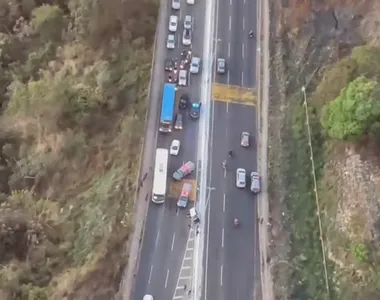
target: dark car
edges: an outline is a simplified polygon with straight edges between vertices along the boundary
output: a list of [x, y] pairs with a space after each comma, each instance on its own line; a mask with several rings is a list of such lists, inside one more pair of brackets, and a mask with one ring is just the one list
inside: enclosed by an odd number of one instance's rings
[[168, 75], [168, 82], [172, 83], [176, 83], [178, 80], [178, 71], [177, 69], [173, 69]]
[[186, 94], [182, 94], [179, 101], [179, 108], [182, 109], [187, 109], [189, 100], [189, 96]]
[[180, 69], [185, 69], [188, 64], [189, 64], [191, 60], [192, 54], [191, 50], [185, 50], [181, 52], [180, 61]]
[[177, 59], [173, 59], [167, 58], [165, 61], [165, 70], [168, 71], [174, 71], [172, 70], [178, 68], [178, 61]]
[[201, 107], [201, 103], [194, 103], [196, 102], [192, 103], [190, 112], [189, 113], [190, 117], [193, 119], [198, 119], [200, 116]]

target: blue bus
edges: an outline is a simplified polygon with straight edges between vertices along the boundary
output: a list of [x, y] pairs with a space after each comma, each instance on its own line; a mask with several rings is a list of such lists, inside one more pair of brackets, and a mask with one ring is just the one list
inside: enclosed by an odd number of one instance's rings
[[159, 128], [159, 131], [167, 133], [172, 131], [173, 123], [174, 120], [175, 102], [176, 87], [175, 84], [167, 83], [165, 85], [164, 83], [163, 94], [161, 112]]

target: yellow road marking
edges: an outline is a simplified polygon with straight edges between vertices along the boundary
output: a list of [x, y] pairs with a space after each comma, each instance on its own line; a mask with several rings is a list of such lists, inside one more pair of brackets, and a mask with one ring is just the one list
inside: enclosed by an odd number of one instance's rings
[[212, 100], [218, 101], [236, 103], [252, 106], [256, 106], [256, 93], [254, 89], [244, 88], [239, 86], [229, 85], [217, 83], [213, 83], [212, 88]]
[[169, 187], [168, 198], [173, 198], [177, 201], [181, 193], [182, 188], [184, 184], [184, 183], [188, 183], [192, 184], [192, 189], [191, 194], [189, 198], [190, 201], [195, 201], [196, 195], [196, 190], [197, 186], [196, 181], [195, 179], [184, 179], [179, 182], [173, 181], [169, 179]]

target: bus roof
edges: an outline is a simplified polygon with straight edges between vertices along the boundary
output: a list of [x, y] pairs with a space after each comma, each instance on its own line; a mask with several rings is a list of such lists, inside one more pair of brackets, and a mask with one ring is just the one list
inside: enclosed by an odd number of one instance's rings
[[168, 162], [168, 149], [158, 148], [156, 151], [155, 166], [154, 173], [153, 190], [153, 194], [160, 195], [165, 195], [166, 193], [167, 172]]
[[164, 83], [163, 94], [161, 112], [161, 122], [166, 121], [172, 121], [173, 119], [175, 100], [176, 85], [170, 83], [166, 83], [165, 85]]

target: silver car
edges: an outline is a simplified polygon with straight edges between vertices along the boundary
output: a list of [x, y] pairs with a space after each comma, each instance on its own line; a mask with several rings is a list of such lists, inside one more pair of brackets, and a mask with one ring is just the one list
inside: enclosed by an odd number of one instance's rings
[[191, 45], [192, 37], [192, 31], [189, 29], [184, 29], [183, 33], [182, 40], [183, 45], [187, 46]]
[[241, 146], [244, 147], [249, 147], [249, 142], [250, 136], [249, 132], [242, 132], [241, 137]]
[[251, 172], [251, 185], [250, 190], [254, 193], [259, 193], [261, 191], [261, 187], [260, 176], [258, 172]]
[[169, 34], [167, 40], [167, 48], [170, 49], [174, 49], [175, 47], [175, 36], [173, 34]]
[[224, 58], [218, 58], [217, 61], [217, 73], [222, 74], [226, 73], [226, 62]]
[[236, 186], [239, 188], [245, 188], [246, 186], [246, 170], [242, 168], [238, 168], [236, 171]]
[[193, 56], [191, 60], [190, 69], [190, 73], [194, 74], [198, 74], [200, 70], [201, 59], [198, 57]]
[[192, 25], [193, 21], [192, 20], [192, 16], [190, 15], [186, 15], [184, 19], [184, 28], [187, 29], [191, 30], [192, 29]]
[[172, 0], [172, 9], [177, 10], [181, 9], [180, 8], [180, 0]]

